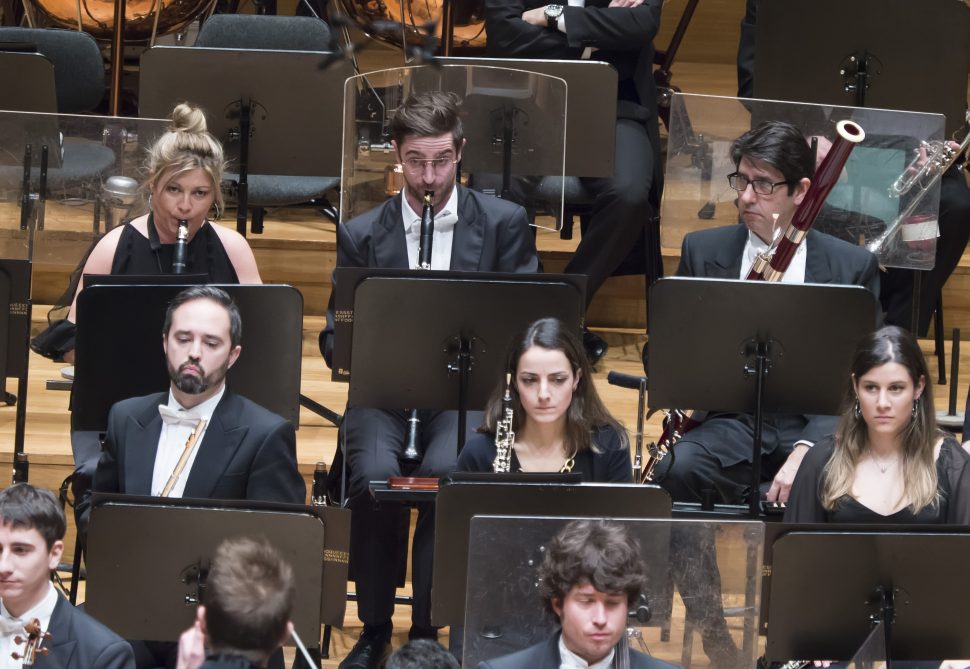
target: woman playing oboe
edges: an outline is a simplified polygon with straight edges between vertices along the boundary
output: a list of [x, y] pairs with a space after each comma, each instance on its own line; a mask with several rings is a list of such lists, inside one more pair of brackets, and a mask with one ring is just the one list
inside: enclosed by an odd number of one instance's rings
[[[188, 221], [188, 241], [184, 257], [186, 274], [206, 274], [211, 283], [228, 283], [259, 284], [261, 280], [253, 254], [244, 238], [232, 229], [211, 223], [208, 216], [213, 207], [217, 216], [222, 211], [223, 199], [220, 189], [224, 166], [223, 150], [220, 144], [207, 130], [204, 112], [187, 104], [180, 104], [173, 110], [171, 126], [148, 151], [144, 189], [148, 194], [148, 212], [108, 232], [92, 249], [83, 265], [82, 274], [114, 274], [147, 275], [172, 273], [180, 220]], [[32, 343], [34, 351], [55, 359], [73, 360], [76, 297], [83, 286], [78, 275], [70, 310], [65, 320], [56, 321]]]
[[914, 337], [898, 327], [885, 327], [862, 339], [855, 352], [841, 420], [835, 436], [817, 443], [804, 458], [794, 481], [784, 520], [791, 522], [970, 523], [970, 458], [953, 437], [938, 431], [926, 362]]
[[[579, 472], [585, 481], [630, 482], [632, 477], [627, 435], [622, 426], [610, 415], [597, 394], [592, 379], [592, 371], [577, 337], [556, 319], [542, 319], [532, 324], [512, 342], [507, 358], [511, 381], [508, 388], [512, 412], [509, 466], [510, 472]], [[507, 385], [504, 379], [486, 408], [484, 427], [466, 443], [458, 460], [458, 471], [493, 471], [496, 458], [496, 430], [506, 415], [503, 403]]]

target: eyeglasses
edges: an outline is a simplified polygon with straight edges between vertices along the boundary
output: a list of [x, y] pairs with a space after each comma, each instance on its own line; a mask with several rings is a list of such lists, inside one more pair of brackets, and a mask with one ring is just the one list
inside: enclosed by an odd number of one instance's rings
[[766, 196], [771, 195], [776, 187], [783, 185], [788, 185], [789, 181], [781, 181], [773, 183], [765, 180], [750, 180], [742, 174], [736, 172], [726, 176], [730, 187], [740, 193], [744, 192], [750, 184], [756, 194]]
[[458, 162], [458, 159], [447, 157], [442, 158], [426, 159], [428, 160], [411, 158], [404, 160], [402, 164], [405, 170], [413, 174], [420, 174], [424, 172], [427, 166], [431, 166], [435, 173], [439, 173], [444, 171]]

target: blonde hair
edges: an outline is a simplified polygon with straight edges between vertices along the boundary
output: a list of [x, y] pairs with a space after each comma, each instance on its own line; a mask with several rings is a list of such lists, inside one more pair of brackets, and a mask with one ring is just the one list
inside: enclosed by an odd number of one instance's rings
[[185, 102], [175, 106], [171, 116], [172, 124], [148, 151], [146, 166], [147, 177], [146, 184], [151, 191], [156, 187], [163, 174], [167, 174], [166, 183], [180, 174], [196, 169], [203, 169], [212, 178], [216, 216], [221, 215], [224, 207], [224, 201], [220, 187], [225, 166], [222, 145], [208, 132], [204, 111]]
[[894, 326], [886, 326], [864, 338], [857, 347], [851, 367], [852, 374], [845, 397], [843, 413], [835, 437], [835, 449], [824, 470], [820, 494], [822, 506], [830, 512], [837, 507], [841, 498], [850, 494], [857, 464], [868, 451], [868, 426], [860, 413], [855, 410], [857, 399], [854, 383], [875, 367], [892, 362], [902, 365], [907, 371], [915, 388], [924, 379], [923, 393], [915, 402], [912, 418], [899, 436], [902, 448], [903, 499], [909, 499], [908, 509], [915, 514], [929, 506], [935, 507], [939, 500], [937, 473], [935, 459], [935, 445], [940, 436], [936, 424], [935, 410], [930, 383], [925, 382], [929, 375], [924, 357], [914, 337], [906, 331]]

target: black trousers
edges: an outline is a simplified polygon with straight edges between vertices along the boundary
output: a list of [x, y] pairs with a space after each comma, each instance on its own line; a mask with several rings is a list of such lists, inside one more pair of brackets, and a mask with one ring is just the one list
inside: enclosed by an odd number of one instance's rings
[[[381, 625], [389, 622], [393, 613], [395, 586], [399, 560], [397, 542], [400, 505], [395, 503], [375, 503], [368, 489], [370, 481], [401, 475], [399, 458], [404, 449], [408, 417], [407, 412], [356, 408], [347, 410], [344, 419], [346, 461], [349, 473], [349, 505], [352, 510], [351, 529], [351, 560], [356, 580], [359, 619], [366, 625]], [[422, 463], [409, 475], [427, 477], [439, 477], [454, 470], [457, 458], [458, 412], [421, 411], [423, 455]], [[412, 623], [416, 628], [430, 629], [430, 601], [433, 560], [434, 506], [420, 504], [412, 550], [412, 580], [414, 596]], [[481, 412], [468, 412], [466, 435], [470, 435], [482, 422]]]
[[[594, 197], [590, 219], [575, 253], [565, 269], [565, 273], [585, 274], [588, 278], [586, 298], [588, 306], [599, 288], [623, 262], [647, 230], [648, 225], [657, 225], [654, 218], [655, 210], [651, 198], [655, 155], [645, 123], [638, 120], [621, 118], [616, 123], [614, 176], [607, 178], [583, 178], [583, 185]], [[646, 251], [659, 258], [659, 244], [655, 240]], [[657, 235], [647, 234], [648, 241], [656, 239]]]
[[[687, 502], [703, 502], [707, 489], [715, 492], [714, 503], [741, 504], [746, 503], [751, 487], [751, 452], [754, 436], [752, 416], [727, 414], [709, 417], [699, 426], [687, 433], [658, 465], [655, 472], [655, 480], [669, 492], [674, 501]], [[774, 415], [766, 418], [762, 439], [761, 482], [771, 481], [792, 450], [792, 445], [800, 438], [807, 421], [801, 416]]]

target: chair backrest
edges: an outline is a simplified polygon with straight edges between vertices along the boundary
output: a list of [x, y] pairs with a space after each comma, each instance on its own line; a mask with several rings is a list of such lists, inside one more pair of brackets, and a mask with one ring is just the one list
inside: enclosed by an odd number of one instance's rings
[[43, 29], [12, 27], [0, 27], [0, 42], [12, 42], [34, 44], [39, 52], [53, 62], [57, 102], [57, 111], [61, 113], [78, 113], [91, 111], [102, 101], [106, 89], [104, 60], [95, 40], [88, 33], [63, 29]]
[[313, 51], [327, 51], [331, 47], [330, 29], [325, 21], [312, 17], [259, 15], [217, 14], [206, 20], [201, 27], [195, 46], [214, 48], [258, 49]]

